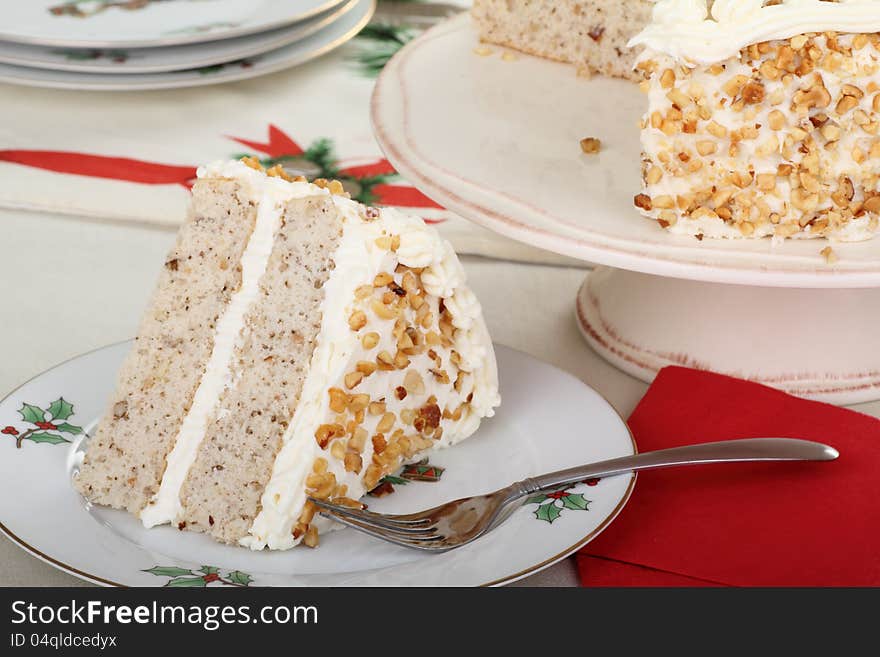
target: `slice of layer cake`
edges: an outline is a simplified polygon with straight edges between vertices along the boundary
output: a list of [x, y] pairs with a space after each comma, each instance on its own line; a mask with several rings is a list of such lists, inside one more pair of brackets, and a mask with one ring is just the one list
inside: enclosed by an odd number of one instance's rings
[[288, 549], [301, 541], [316, 546], [320, 525], [308, 496], [351, 505], [399, 467], [470, 436], [499, 403], [494, 353], [478, 302], [465, 283], [464, 271], [450, 245], [419, 219], [390, 210], [366, 207], [346, 198], [339, 183], [292, 181], [279, 166], [265, 172], [255, 161], [217, 163], [200, 169], [188, 217], [167, 260], [106, 414], [89, 443], [75, 486], [91, 502], [137, 513], [147, 527], [169, 522], [181, 529], [208, 533], [219, 541], [256, 548]]
[[637, 53], [626, 47], [627, 41], [649, 23], [652, 4], [651, 0], [474, 0], [472, 12], [481, 40], [513, 48], [531, 54], [576, 65], [581, 74], [599, 74], [636, 80], [642, 79], [632, 70]]
[[828, 237], [840, 240], [864, 240], [876, 234], [880, 212], [880, 34], [880, 1], [870, 0], [832, 2], [821, 0], [715, 0], [710, 9], [706, 0], [661, 0], [655, 8], [653, 22], [631, 43], [647, 47], [636, 68], [643, 73], [649, 108], [642, 122], [643, 190], [634, 200], [641, 212], [675, 233], [719, 238], [796, 237]]

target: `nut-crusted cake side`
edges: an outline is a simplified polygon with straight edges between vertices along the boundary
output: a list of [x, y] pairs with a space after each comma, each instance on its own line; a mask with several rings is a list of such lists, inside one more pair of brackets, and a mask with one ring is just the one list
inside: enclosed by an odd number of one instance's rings
[[363, 206], [341, 199], [336, 203], [347, 216], [342, 241], [334, 257], [336, 266], [327, 283], [321, 329], [296, 414], [288, 428], [261, 500], [261, 510], [241, 544], [254, 548], [286, 549], [301, 541], [313, 547], [318, 541], [318, 532], [324, 528], [307, 496], [351, 505], [401, 465], [421, 459], [427, 451], [452, 445], [470, 436], [499, 402], [494, 354], [478, 301], [465, 283], [465, 274], [450, 244], [419, 219], [388, 209], [367, 209], [363, 219], [356, 214]]
[[877, 231], [880, 199], [877, 188], [880, 171], [880, 36], [874, 34], [809, 33], [743, 47], [738, 56], [711, 64], [684, 63], [666, 54], [648, 50], [636, 66], [645, 78], [642, 84], [650, 103], [642, 124], [643, 191], [634, 198], [639, 210], [673, 232], [705, 237], [831, 237], [843, 240], [869, 239]]
[[[419, 460], [425, 451], [454, 444], [470, 435], [496, 402], [475, 378], [487, 376], [481, 369], [495, 366], [482, 362], [490, 354], [482, 347], [475, 353], [473, 347], [484, 339], [482, 320], [472, 314], [454, 315], [451, 309], [457, 301], [476, 307], [472, 295], [460, 289], [448, 299], [438, 296], [425, 281], [425, 269], [400, 264], [379, 273], [371, 284], [358, 288], [350, 317], [350, 329], [358, 338], [358, 346], [341, 381], [326, 389], [326, 422], [314, 428], [314, 440], [322, 450], [312, 464], [312, 471], [306, 481], [308, 495], [350, 505], [403, 464]], [[308, 502], [292, 530], [294, 538], [318, 529], [310, 526], [316, 507]], [[461, 344], [470, 340], [457, 334], [468, 333], [468, 328], [481, 334], [473, 344]], [[344, 472], [356, 475], [354, 480], [344, 476]]]
[[649, 0], [474, 0], [472, 14], [482, 40], [554, 60], [575, 64], [582, 73], [593, 73], [635, 80], [640, 79], [633, 71], [633, 64], [639, 51], [626, 48], [627, 41], [649, 22], [652, 4]]

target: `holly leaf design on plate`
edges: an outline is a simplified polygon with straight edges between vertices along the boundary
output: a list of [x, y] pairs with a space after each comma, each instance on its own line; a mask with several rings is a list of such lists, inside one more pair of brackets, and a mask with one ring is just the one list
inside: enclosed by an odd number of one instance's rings
[[73, 413], [74, 407], [62, 397], [50, 404], [48, 411], [53, 420], [67, 420]]
[[563, 505], [566, 509], [579, 510], [588, 510], [588, 506], [591, 501], [586, 499], [582, 494], [571, 494], [562, 498]]
[[18, 411], [21, 415], [24, 421], [35, 425], [38, 422], [43, 422], [45, 418], [45, 414], [42, 409], [30, 404], [23, 403], [22, 408]]
[[228, 576], [228, 580], [234, 584], [244, 586], [248, 586], [254, 580], [250, 575], [241, 571], [231, 571]]
[[43, 432], [39, 432], [28, 435], [25, 439], [37, 443], [59, 444], [71, 442], [70, 441], [57, 434]]
[[534, 512], [537, 519], [546, 521], [546, 522], [551, 523], [561, 515], [561, 510], [556, 506], [555, 502], [550, 502], [552, 503], [539, 505]]
[[167, 567], [157, 566], [151, 569], [142, 571], [156, 576], [165, 577], [177, 577], [187, 575], [192, 575], [191, 570], [177, 567]]
[[171, 580], [164, 585], [166, 587], [206, 587], [207, 583], [203, 577], [199, 576], [200, 577], [179, 577]]
[[544, 494], [540, 494], [529, 498], [523, 504], [541, 504], [549, 498]]
[[74, 435], [78, 435], [82, 433], [82, 428], [65, 422], [57, 425], [57, 430], [62, 432], [67, 433]]
[[203, 566], [198, 570], [206, 575], [215, 574], [219, 572], [219, 568], [211, 566]]

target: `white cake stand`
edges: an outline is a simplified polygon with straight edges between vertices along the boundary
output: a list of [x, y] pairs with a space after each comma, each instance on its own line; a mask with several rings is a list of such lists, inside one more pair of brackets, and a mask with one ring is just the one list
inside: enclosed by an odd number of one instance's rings
[[[880, 398], [880, 350], [876, 347], [880, 321], [880, 241], [831, 245], [839, 261], [830, 265], [819, 252], [830, 244], [823, 240], [797, 240], [774, 245], [768, 240], [705, 241], [671, 235], [637, 213], [631, 201], [639, 189], [639, 121], [646, 101], [634, 84], [619, 80], [578, 78], [570, 66], [480, 45], [468, 15], [462, 15], [434, 28], [406, 46], [387, 66], [377, 84], [372, 103], [373, 126], [380, 144], [395, 167], [427, 195], [468, 219], [522, 242], [599, 264], [584, 283], [577, 300], [577, 321], [586, 339], [599, 354], [623, 370], [648, 382], [664, 366], [675, 364], [708, 369], [765, 383], [802, 396], [846, 405]], [[585, 137], [600, 138], [603, 150], [597, 155], [583, 155], [578, 142]]]

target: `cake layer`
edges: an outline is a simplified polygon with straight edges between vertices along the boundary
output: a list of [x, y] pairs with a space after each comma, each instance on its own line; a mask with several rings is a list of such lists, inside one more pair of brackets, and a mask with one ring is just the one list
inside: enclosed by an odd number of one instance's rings
[[648, 0], [474, 0], [472, 14], [482, 40], [517, 49], [524, 52], [576, 65], [583, 74], [593, 73], [637, 80], [638, 76], [633, 71], [633, 65], [639, 49], [633, 50], [626, 47], [627, 42], [648, 23], [651, 13], [652, 2]]
[[334, 266], [333, 259], [343, 228], [330, 196], [317, 196], [292, 201], [286, 205], [275, 245], [260, 284], [259, 297], [246, 318], [245, 338], [237, 348], [232, 362], [231, 377], [235, 384], [222, 395], [180, 494], [183, 513], [179, 520], [185, 523], [188, 529], [207, 532], [219, 540], [233, 544], [246, 535], [259, 509], [260, 498], [269, 478], [285, 429], [289, 426], [298, 402], [321, 325], [321, 306], [324, 296], [324, 286]]
[[174, 446], [180, 426], [190, 406], [213, 348], [215, 326], [241, 282], [241, 272], [238, 266], [255, 224], [256, 208], [238, 199], [239, 185], [234, 180], [199, 181], [195, 186], [188, 218], [179, 232], [177, 240], [162, 269], [157, 287], [142, 321], [135, 344], [120, 370], [116, 390], [95, 435], [90, 438], [86, 456], [73, 485], [92, 502], [138, 513], [158, 490], [166, 466], [166, 457]]
[[870, 238], [878, 228], [880, 159], [880, 37], [875, 34], [814, 33], [749, 45], [734, 57], [714, 64], [684, 63], [670, 55], [647, 50], [637, 66], [644, 74], [649, 108], [642, 125], [643, 191], [634, 200], [642, 212], [673, 232], [704, 237], [830, 237], [846, 241]]

